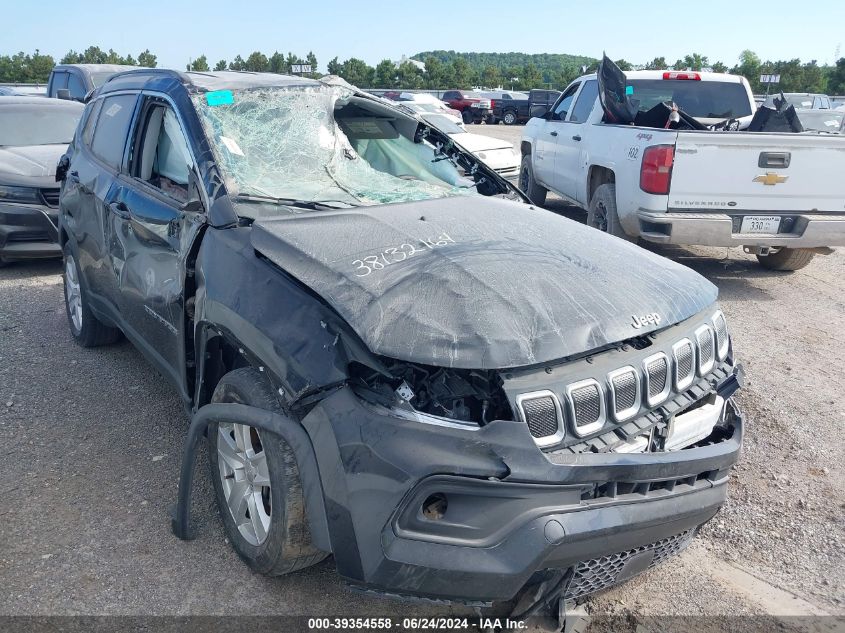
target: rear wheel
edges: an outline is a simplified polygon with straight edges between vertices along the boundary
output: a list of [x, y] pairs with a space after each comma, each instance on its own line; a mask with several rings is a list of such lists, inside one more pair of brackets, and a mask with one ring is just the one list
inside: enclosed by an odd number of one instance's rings
[[811, 262], [815, 254], [814, 250], [806, 249], [781, 248], [776, 252], [756, 256], [760, 264], [768, 269], [782, 271], [795, 271], [803, 268]]
[[[273, 434], [233, 422], [222, 422], [209, 425], [211, 474], [220, 511], [226, 530], [235, 550], [247, 564], [257, 572], [268, 575], [282, 575], [313, 565], [328, 555], [313, 546], [306, 516], [302, 484], [294, 452], [282, 438]], [[281, 412], [282, 408], [271, 387], [260, 373], [251, 368], [241, 368], [224, 375], [212, 396], [212, 402], [244, 404], [273, 412]]]
[[120, 338], [120, 330], [105, 325], [92, 313], [88, 305], [87, 290], [73, 250], [69, 242], [63, 247], [64, 263], [64, 292], [66, 311], [72, 336], [77, 343], [84, 347], [94, 347], [113, 343]]
[[505, 125], [514, 125], [517, 119], [516, 115], [513, 111], [505, 112], [502, 119]]
[[545, 204], [547, 193], [547, 189], [537, 183], [533, 176], [533, 170], [531, 164], [531, 155], [527, 154], [523, 156], [520, 170], [519, 183], [519, 187], [529, 198], [534, 204], [541, 205]]
[[462, 111], [462, 117], [463, 121], [465, 124], [469, 124], [473, 123], [474, 118], [472, 112], [468, 109], [466, 109]]
[[606, 183], [598, 187], [591, 198], [587, 216], [587, 225], [625, 240], [636, 243], [637, 239], [626, 234], [619, 221], [615, 193], [615, 184]]

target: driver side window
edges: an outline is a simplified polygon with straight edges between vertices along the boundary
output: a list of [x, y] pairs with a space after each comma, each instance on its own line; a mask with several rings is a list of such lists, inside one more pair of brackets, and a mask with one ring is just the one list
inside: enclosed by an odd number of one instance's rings
[[576, 83], [566, 90], [554, 108], [552, 116], [552, 120], [558, 121], [562, 121], [566, 119], [567, 114], [571, 108], [572, 102], [581, 83]]
[[156, 104], [147, 109], [144, 130], [136, 157], [136, 177], [148, 183], [170, 197], [181, 203], [186, 202], [189, 198], [190, 173], [193, 162], [186, 140], [174, 111], [168, 106], [161, 104]]

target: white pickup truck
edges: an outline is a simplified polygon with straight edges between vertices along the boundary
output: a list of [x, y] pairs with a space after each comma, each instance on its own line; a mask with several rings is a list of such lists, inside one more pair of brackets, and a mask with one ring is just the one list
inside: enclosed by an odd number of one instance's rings
[[831, 253], [830, 247], [845, 245], [845, 136], [815, 132], [793, 133], [741, 132], [749, 125], [756, 108], [749, 85], [743, 77], [705, 72], [634, 71], [626, 73], [627, 94], [638, 100], [641, 113], [660, 103], [672, 102], [705, 126], [731, 118], [741, 131], [681, 130], [606, 123], [596, 75], [586, 75], [571, 83], [544, 117], [531, 119], [524, 129], [521, 146], [520, 186], [536, 204], [543, 204], [548, 190], [587, 210], [589, 225], [625, 239], [688, 245], [742, 246], [768, 268], [793, 271], [806, 266], [816, 253]]

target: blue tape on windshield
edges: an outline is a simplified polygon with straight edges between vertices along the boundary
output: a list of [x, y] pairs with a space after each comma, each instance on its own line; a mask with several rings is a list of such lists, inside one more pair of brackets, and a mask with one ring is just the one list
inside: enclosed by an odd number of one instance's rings
[[626, 95], [629, 95], [634, 94], [634, 87], [630, 85], [629, 85], [627, 86], [626, 87]]
[[226, 105], [234, 103], [233, 94], [231, 90], [219, 90], [206, 93], [206, 99], [209, 106], [215, 106]]

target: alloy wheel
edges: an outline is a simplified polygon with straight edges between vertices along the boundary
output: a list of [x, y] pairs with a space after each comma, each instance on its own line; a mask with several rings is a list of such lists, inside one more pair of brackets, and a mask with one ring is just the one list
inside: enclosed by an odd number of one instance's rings
[[270, 526], [272, 510], [271, 505], [271, 487], [266, 454], [263, 448], [259, 432], [253, 427], [232, 423], [219, 423], [218, 428], [217, 443], [219, 475], [221, 479], [222, 487], [229, 511], [243, 538], [253, 546], [258, 546], [266, 540]]
[[65, 282], [66, 298], [68, 310], [71, 320], [76, 331], [81, 331], [83, 315], [81, 293], [81, 289], [76, 266], [73, 256], [67, 255], [65, 263]]

